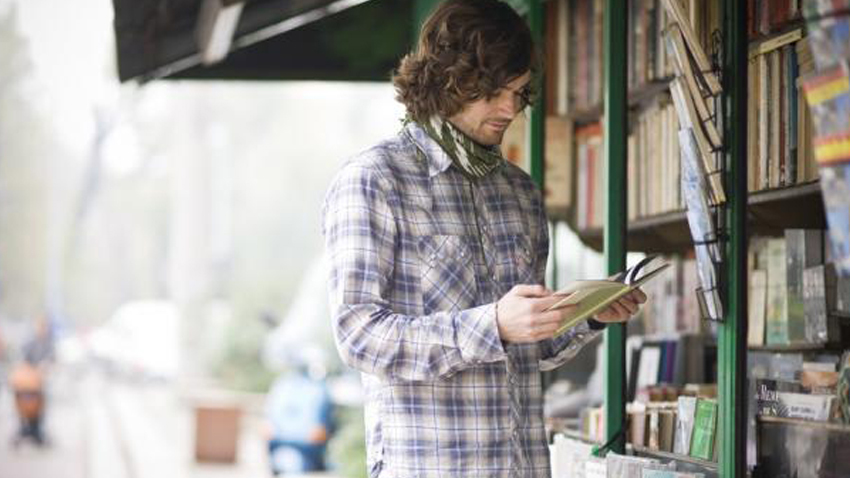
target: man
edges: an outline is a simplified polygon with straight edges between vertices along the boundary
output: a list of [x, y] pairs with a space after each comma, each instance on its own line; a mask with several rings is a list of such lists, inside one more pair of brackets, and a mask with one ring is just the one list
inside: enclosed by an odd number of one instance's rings
[[527, 174], [503, 160], [498, 148], [508, 124], [532, 101], [532, 79], [539, 69], [532, 39], [526, 24], [508, 5], [496, 0], [449, 0], [439, 5], [423, 26], [416, 50], [403, 59], [393, 79], [398, 98], [407, 108], [408, 120], [398, 135], [355, 157], [344, 166], [328, 191], [323, 212], [323, 228], [331, 264], [330, 297], [337, 346], [344, 362], [362, 372], [366, 395], [367, 459], [370, 477], [549, 476], [548, 450], [543, 421], [540, 371], [551, 370], [570, 359], [609, 322], [625, 321], [646, 298], [639, 290], [589, 321], [554, 338], [565, 311], [545, 311], [558, 299], [542, 286], [548, 250], [548, 230], [540, 193]]
[[300, 357], [295, 357], [290, 364], [290, 369], [282, 374], [276, 379], [267, 396], [266, 407], [266, 415], [269, 427], [268, 446], [272, 475], [324, 471], [327, 443], [333, 428], [333, 407], [327, 386], [324, 380], [324, 372], [301, 361]]

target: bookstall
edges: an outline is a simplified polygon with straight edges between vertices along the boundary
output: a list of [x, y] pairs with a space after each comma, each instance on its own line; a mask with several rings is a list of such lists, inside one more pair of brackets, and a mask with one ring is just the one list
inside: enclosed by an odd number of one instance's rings
[[567, 222], [587, 246], [604, 251], [609, 274], [624, 269], [626, 252], [662, 253], [673, 266], [663, 278], [645, 285], [650, 299], [640, 318], [626, 328], [609, 326], [605, 336], [605, 403], [585, 410], [576, 418], [551, 419], [555, 476], [582, 476], [575, 467], [585, 463], [584, 475], [642, 476], [672, 476], [670, 472], [723, 476], [845, 476], [850, 432], [847, 395], [850, 303], [848, 174], [850, 103], [847, 80], [847, 4], [836, 0], [761, 0], [709, 2], [682, 0], [551, 0], [528, 3], [528, 18], [546, 45], [546, 84], [543, 105], [530, 115], [530, 166], [544, 186], [550, 218]]

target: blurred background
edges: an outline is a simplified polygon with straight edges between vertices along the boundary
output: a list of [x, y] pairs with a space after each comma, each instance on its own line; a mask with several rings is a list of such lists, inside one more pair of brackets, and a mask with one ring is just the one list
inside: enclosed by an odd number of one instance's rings
[[[325, 188], [345, 158], [396, 132], [403, 116], [382, 63], [351, 66], [349, 78], [299, 64], [299, 74], [268, 74], [250, 69], [250, 54], [234, 58], [244, 75], [222, 63], [218, 74], [203, 73], [196, 47], [189, 65], [162, 53], [181, 49], [175, 30], [195, 31], [200, 1], [133, 0], [0, 0], [0, 478], [83, 477], [108, 478], [269, 476], [275, 471], [353, 477], [366, 476], [359, 377], [340, 365], [333, 344], [327, 307], [319, 213]], [[558, 278], [599, 275], [602, 259], [586, 251], [565, 227], [559, 227]], [[260, 47], [268, 36], [296, 28], [287, 15], [253, 39]], [[375, 54], [392, 57], [409, 46], [410, 32], [380, 32], [381, 36], [406, 35], [407, 41]], [[357, 2], [311, 2], [355, 10]], [[584, 368], [592, 371], [595, 353], [586, 351]], [[274, 2], [279, 10], [305, 2]], [[188, 28], [179, 13], [192, 12]], [[151, 53], [151, 45], [176, 47]]]

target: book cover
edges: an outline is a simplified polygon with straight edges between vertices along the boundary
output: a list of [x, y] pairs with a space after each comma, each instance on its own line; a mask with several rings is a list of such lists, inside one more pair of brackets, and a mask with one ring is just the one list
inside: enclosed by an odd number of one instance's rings
[[682, 6], [677, 0], [664, 0], [664, 5], [668, 14], [673, 22], [677, 23], [682, 32], [683, 37], [687, 46], [688, 50], [694, 59], [698, 71], [702, 72], [701, 80], [705, 85], [711, 95], [718, 95], [722, 90], [720, 83], [712, 70], [711, 65], [697, 35], [694, 31]]
[[678, 396], [676, 423], [676, 430], [674, 436], [674, 441], [673, 452], [682, 455], [690, 455], [690, 450], [691, 438], [693, 433], [696, 408], [698, 398], [691, 396]]
[[805, 2], [808, 10], [806, 13], [808, 30], [813, 56], [818, 69], [823, 70], [834, 66], [844, 59], [850, 58], [850, 25], [847, 15], [829, 16], [827, 11], [818, 11], [814, 1]]
[[789, 343], [787, 310], [787, 300], [786, 247], [784, 239], [772, 239], [767, 241], [766, 250], [768, 266], [767, 310], [766, 321], [766, 343], [770, 345], [785, 345]]
[[659, 451], [669, 452], [673, 451], [676, 423], [676, 412], [672, 410], [659, 410]]
[[701, 398], [697, 400], [692, 438], [689, 455], [704, 460], [711, 460], [713, 457], [717, 415], [717, 401], [710, 399], [703, 399]]
[[834, 407], [836, 403], [834, 395], [828, 395], [810, 394], [790, 392], [777, 392], [776, 396], [778, 404], [776, 416], [823, 422], [829, 421], [833, 414]]
[[824, 264], [804, 269], [803, 276], [803, 296], [805, 319], [805, 338], [808, 343], [826, 343], [830, 341], [826, 284], [826, 278], [832, 269]]
[[762, 270], [753, 270], [750, 275], [748, 314], [749, 325], [748, 330], [748, 345], [752, 345], [759, 346], [764, 344], [765, 326], [767, 279], [766, 271]]
[[596, 457], [591, 457], [585, 462], [584, 477], [587, 478], [607, 478], [607, 462], [605, 459]]
[[803, 86], [813, 119], [814, 127], [814, 146], [815, 158], [821, 166], [845, 162], [850, 160], [850, 81], [847, 70], [842, 66], [838, 66], [829, 70], [807, 77], [803, 82]]
[[638, 391], [646, 387], [657, 383], [658, 370], [661, 362], [661, 351], [659, 346], [655, 345], [646, 345], [641, 350], [638, 372], [636, 382], [636, 387]]
[[648, 448], [652, 450], [660, 450], [660, 424], [659, 409], [651, 409], [648, 411], [649, 419]]
[[573, 181], [572, 174], [572, 134], [573, 126], [569, 120], [563, 117], [550, 116], [546, 118], [545, 172], [546, 182], [544, 192], [545, 203], [548, 210], [560, 212], [564, 216], [564, 210], [571, 206]]
[[561, 434], [555, 434], [553, 441], [554, 451], [552, 457], [552, 465], [553, 471], [552, 476], [561, 476], [566, 477], [579, 476], [583, 476], [585, 463], [592, 455], [593, 450], [593, 446], [585, 442], [569, 438]]
[[669, 267], [669, 263], [665, 263], [653, 268], [647, 267], [657, 256], [648, 256], [632, 267], [606, 280], [576, 280], [554, 294], [564, 297], [546, 310], [554, 310], [572, 305], [577, 306], [565, 316], [562, 324], [556, 334], [559, 335], [565, 332], [583, 320], [587, 319], [600, 312], [617, 300], [645, 283]]
[[787, 303], [788, 337], [790, 343], [803, 343], [807, 341], [806, 327], [807, 322], [804, 299], [803, 273], [806, 268], [817, 265], [823, 262], [822, 246], [823, 238], [821, 230], [813, 229], [785, 229], [786, 249], [786, 269]]
[[754, 398], [756, 415], [761, 416], [774, 416], [787, 417], [787, 413], [779, 399], [779, 392], [802, 392], [802, 386], [799, 382], [793, 381], [788, 381], [760, 378], [752, 379], [755, 385], [755, 394]]
[[629, 441], [635, 446], [643, 447], [647, 445], [648, 416], [644, 404], [640, 403], [636, 403], [634, 407], [628, 412], [629, 420]]
[[844, 317], [850, 317], [850, 275], [842, 277], [835, 277], [835, 299], [833, 311], [835, 314]]
[[829, 230], [832, 258], [838, 275], [845, 278], [850, 277], [850, 163], [820, 167], [821, 173], [821, 185]]

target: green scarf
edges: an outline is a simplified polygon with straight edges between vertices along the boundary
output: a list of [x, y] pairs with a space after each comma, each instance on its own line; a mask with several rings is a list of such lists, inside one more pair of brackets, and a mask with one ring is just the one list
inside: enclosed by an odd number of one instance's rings
[[478, 143], [461, 131], [450, 122], [443, 119], [438, 116], [433, 116], [429, 121], [420, 123], [423, 128], [432, 139], [438, 143], [451, 159], [453, 164], [466, 176], [471, 179], [475, 179], [483, 177], [498, 167], [503, 160], [498, 147], [487, 147]]

